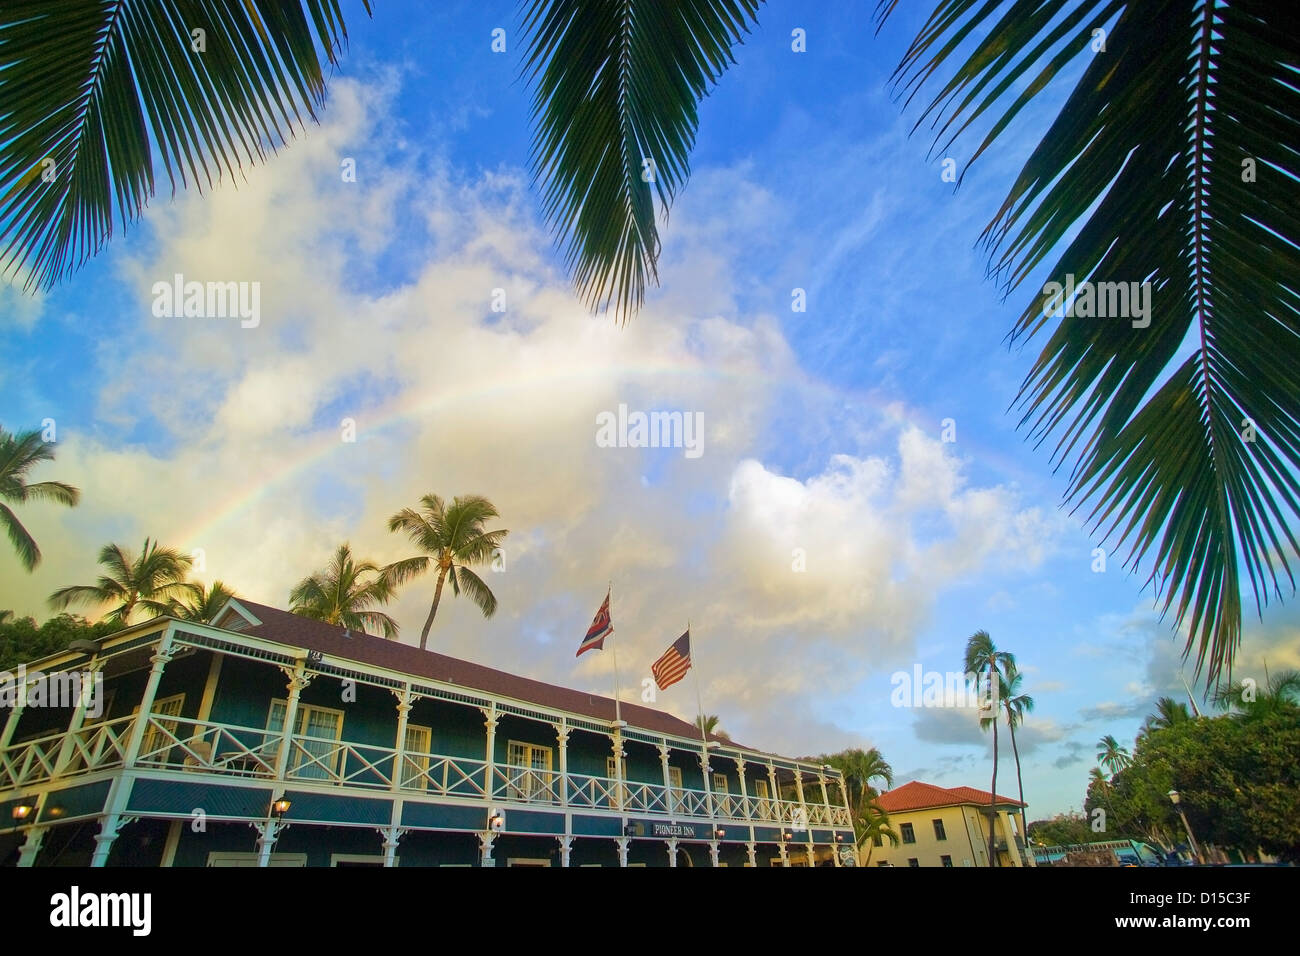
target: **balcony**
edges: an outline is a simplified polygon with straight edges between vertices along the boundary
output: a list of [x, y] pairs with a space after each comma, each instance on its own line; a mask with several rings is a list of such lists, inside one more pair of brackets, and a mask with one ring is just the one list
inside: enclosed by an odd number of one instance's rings
[[[485, 806], [503, 804], [704, 819], [795, 828], [851, 826], [848, 809], [820, 804], [668, 787], [659, 784], [509, 766], [478, 759], [412, 751], [295, 734], [287, 738], [279, 731], [168, 716], [148, 715], [134, 770], [190, 773], [208, 778], [262, 780], [331, 788], [397, 792], [406, 798], [482, 802]], [[136, 717], [131, 716], [12, 745], [0, 752], [0, 793], [123, 768]]]

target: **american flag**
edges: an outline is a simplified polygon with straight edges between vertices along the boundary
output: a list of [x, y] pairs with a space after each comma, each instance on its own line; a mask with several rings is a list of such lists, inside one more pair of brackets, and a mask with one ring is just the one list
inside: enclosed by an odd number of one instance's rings
[[663, 690], [682, 679], [691, 666], [690, 649], [690, 635], [688, 629], [652, 666], [652, 673], [659, 689]]
[[607, 591], [607, 595], [582, 642], [575, 656], [576, 657], [591, 649], [603, 649], [603, 640], [613, 631], [609, 607], [610, 596]]

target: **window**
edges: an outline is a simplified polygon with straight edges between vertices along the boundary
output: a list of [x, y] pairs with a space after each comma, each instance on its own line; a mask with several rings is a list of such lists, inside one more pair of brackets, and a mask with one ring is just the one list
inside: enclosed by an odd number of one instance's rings
[[883, 847], [883, 834], [876, 834], [873, 838], [873, 845], [876, 847]]
[[913, 824], [909, 823], [901, 823], [900, 830], [903, 844], [912, 844], [916, 842]]
[[[615, 804], [620, 805], [626, 804], [629, 797], [626, 786], [618, 788], [622, 795], [616, 793], [615, 787], [611, 787], [611, 793], [616, 795]], [[606, 757], [606, 777], [611, 780], [616, 779], [616, 769], [614, 756]], [[626, 757], [620, 761], [621, 776], [617, 778], [626, 783], [628, 778]]]
[[758, 799], [765, 800], [769, 799], [770, 794], [768, 782], [764, 780], [756, 780], [751, 781], [754, 788], [754, 794]]
[[942, 841], [946, 841], [946, 835], [942, 819], [934, 819], [932, 822], [934, 829], [936, 840]]
[[948, 855], [942, 855], [941, 858], [941, 865], [946, 868], [952, 868], [953, 866], [952, 857]]
[[550, 748], [512, 740], [508, 742], [507, 760], [509, 772], [510, 795], [518, 799], [548, 799], [549, 781], [552, 753]]
[[[178, 721], [158, 719], [155, 723], [148, 724], [139, 755], [139, 762], [160, 764], [166, 762], [173, 737], [177, 737]], [[170, 717], [180, 717], [185, 695], [180, 694], [172, 697], [154, 701], [150, 711], [155, 718]]]
[[668, 767], [669, 784], [672, 789], [679, 790], [683, 788], [683, 782], [682, 771], [680, 767]]
[[[331, 857], [330, 867], [365, 868], [382, 868], [384, 864], [384, 856], [379, 855], [347, 854], [333, 853]], [[398, 867], [400, 858], [395, 857], [393, 865]]]
[[908, 864], [909, 868], [919, 868], [919, 862], [918, 858], [908, 858]]
[[[339, 750], [336, 744], [341, 738], [343, 711], [299, 703], [297, 711], [294, 733], [298, 740], [291, 750], [291, 764], [288, 772], [303, 779], [330, 779], [337, 773]], [[273, 733], [283, 733], [287, 704], [287, 700], [273, 700], [268, 715], [267, 730]]]
[[714, 773], [712, 776], [712, 783], [713, 791], [718, 794], [726, 794], [729, 792], [728, 785], [728, 779], [724, 773]]
[[430, 763], [428, 755], [431, 748], [431, 727], [408, 724], [405, 735], [404, 748], [406, 752], [401, 783], [403, 787], [418, 789], [427, 789], [428, 780], [427, 773]]

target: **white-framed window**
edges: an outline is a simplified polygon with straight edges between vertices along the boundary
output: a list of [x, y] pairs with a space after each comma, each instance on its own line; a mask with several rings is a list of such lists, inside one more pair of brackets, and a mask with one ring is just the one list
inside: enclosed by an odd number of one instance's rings
[[725, 794], [729, 793], [728, 777], [723, 773], [714, 773], [712, 776], [712, 783], [714, 794]]
[[509, 858], [507, 862], [508, 867], [550, 867], [551, 863], [549, 859], [545, 858]]
[[[335, 744], [341, 739], [344, 711], [299, 703], [293, 734], [301, 739], [293, 750], [289, 772], [300, 778], [315, 779], [330, 779], [337, 774], [339, 751]], [[271, 701], [266, 730], [272, 733], [283, 733], [288, 703], [284, 698]]]
[[[152, 722], [147, 726], [139, 754], [139, 763], [164, 763], [167, 758], [172, 737], [177, 737], [178, 725], [177, 721], [161, 719], [167, 717], [179, 717], [182, 712], [185, 695], [182, 693], [171, 697], [155, 700], [151, 708], [151, 713], [156, 720], [156, 724]], [[139, 707], [135, 707], [134, 713], [139, 713]]]
[[507, 750], [507, 762], [509, 770], [510, 795], [518, 799], [546, 799], [552, 762], [552, 752], [551, 748], [513, 740], [509, 740]]
[[669, 801], [670, 812], [677, 812], [683, 799], [682, 791], [683, 787], [683, 776], [681, 767], [672, 766], [668, 768], [668, 778], [670, 790]]
[[[626, 786], [615, 786], [611, 787], [611, 792], [615, 794], [615, 802], [620, 805], [626, 803], [628, 799], [628, 790]], [[611, 755], [606, 758], [606, 777], [611, 780], [616, 779], [616, 773], [615, 758]], [[621, 761], [621, 781], [625, 785], [628, 779], [627, 772], [627, 761], [625, 757]], [[618, 795], [621, 790], [621, 797]]]
[[752, 781], [754, 788], [754, 795], [758, 798], [764, 800], [770, 799], [769, 783], [765, 780], [757, 779]]
[[[258, 867], [259, 853], [223, 852], [212, 852], [208, 854], [207, 867]], [[272, 853], [269, 858], [268, 867], [307, 867], [307, 854], [303, 853]]]
[[403, 765], [401, 787], [416, 789], [427, 789], [428, 779], [427, 774], [430, 764], [429, 754], [431, 747], [432, 732], [431, 727], [419, 725], [408, 724], [405, 731], [404, 747], [406, 755]]

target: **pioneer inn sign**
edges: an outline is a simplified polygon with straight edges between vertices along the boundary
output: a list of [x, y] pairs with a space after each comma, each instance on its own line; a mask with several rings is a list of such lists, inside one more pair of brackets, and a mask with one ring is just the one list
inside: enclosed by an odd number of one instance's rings
[[102, 708], [74, 698], [61, 707], [28, 707], [18, 692], [0, 713], [0, 858], [7, 865], [270, 866], [839, 866], [856, 862], [844, 782], [832, 768], [748, 749], [723, 738], [702, 739], [696, 726], [655, 709], [614, 700], [545, 683], [233, 599], [211, 627], [162, 617], [27, 665], [27, 674], [93, 673], [102, 680]]

